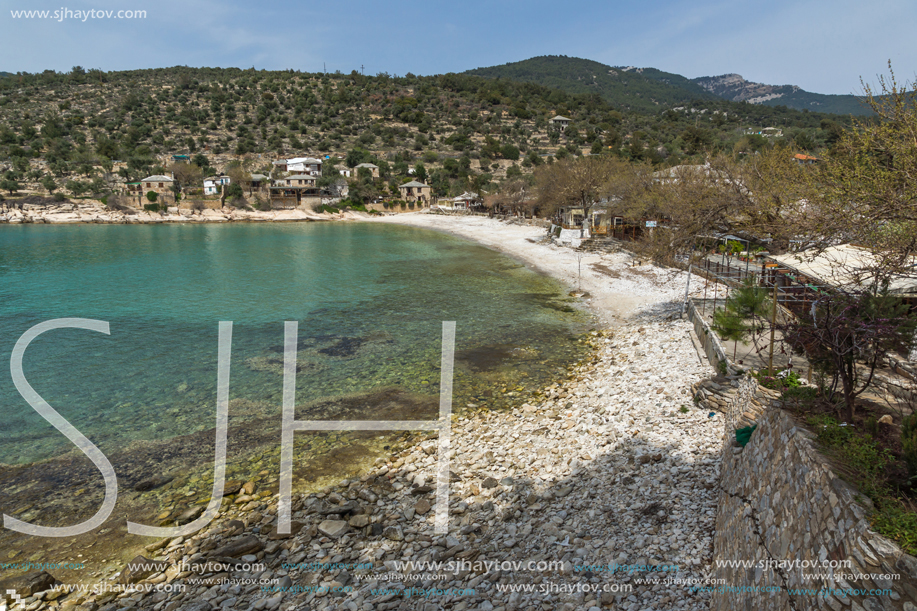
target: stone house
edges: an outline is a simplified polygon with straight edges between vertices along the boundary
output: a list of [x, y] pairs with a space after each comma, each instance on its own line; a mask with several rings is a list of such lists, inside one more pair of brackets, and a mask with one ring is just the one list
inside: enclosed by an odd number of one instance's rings
[[174, 182], [171, 177], [163, 175], [152, 175], [141, 180], [141, 190], [143, 194], [153, 191], [159, 194], [171, 194], [172, 186]]
[[359, 177], [359, 170], [362, 168], [366, 168], [371, 171], [372, 177], [374, 180], [380, 177], [379, 167], [373, 164], [369, 163], [361, 163], [354, 167], [353, 173], [355, 177]]
[[409, 202], [413, 201], [428, 204], [432, 202], [432, 189], [429, 185], [416, 181], [411, 181], [398, 187], [400, 192], [401, 199]]

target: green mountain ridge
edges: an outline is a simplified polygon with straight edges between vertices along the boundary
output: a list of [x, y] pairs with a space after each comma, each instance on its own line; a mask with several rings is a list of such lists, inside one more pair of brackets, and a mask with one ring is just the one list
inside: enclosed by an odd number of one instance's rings
[[655, 112], [665, 108], [689, 103], [696, 99], [713, 100], [718, 98], [682, 76], [654, 70], [651, 75], [638, 71], [619, 67], [615, 68], [590, 60], [560, 56], [543, 56], [493, 67], [470, 70], [464, 74], [493, 78], [502, 78], [539, 84], [577, 94], [596, 94], [606, 101], [623, 109], [641, 112]]
[[540, 56], [526, 60], [466, 71], [465, 74], [527, 82], [543, 85], [573, 93], [595, 93], [610, 103], [623, 109], [639, 112], [658, 112], [670, 107], [712, 100], [724, 100], [843, 115], [871, 115], [869, 108], [855, 95], [831, 95], [808, 92], [792, 85], [776, 86], [750, 82], [735, 74], [690, 79], [684, 76], [652, 68], [614, 67], [590, 60], [563, 56]]

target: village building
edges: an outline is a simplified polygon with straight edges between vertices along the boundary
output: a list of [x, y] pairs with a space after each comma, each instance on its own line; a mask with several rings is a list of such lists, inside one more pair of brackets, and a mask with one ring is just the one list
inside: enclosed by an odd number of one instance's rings
[[295, 172], [311, 176], [322, 177], [322, 160], [317, 158], [307, 157], [299, 157], [286, 160], [286, 171], [291, 172]]
[[284, 159], [273, 161], [272, 164], [274, 171], [278, 173], [292, 172], [320, 177], [322, 174], [322, 160], [317, 158], [307, 157], [295, 157], [297, 158]]
[[275, 180], [275, 185], [291, 188], [314, 188], [316, 184], [316, 177], [306, 174], [297, 174]]
[[420, 202], [426, 204], [430, 203], [432, 198], [432, 189], [429, 185], [416, 181], [411, 181], [399, 186], [400, 195], [403, 200], [410, 202]]
[[378, 166], [371, 163], [360, 163], [354, 167], [353, 172], [354, 172], [354, 176], [359, 177], [359, 170], [363, 168], [369, 169], [371, 173], [374, 180], [380, 177], [379, 168]]
[[751, 128], [745, 130], [745, 135], [759, 135], [765, 137], [771, 138], [782, 137], [783, 133], [782, 129], [774, 127], [766, 127], [761, 129]]
[[468, 210], [480, 206], [481, 200], [478, 194], [474, 192], [464, 192], [452, 200], [454, 210]]
[[559, 225], [566, 229], [582, 229], [587, 216], [586, 208], [580, 205], [573, 206], [563, 206], [558, 209], [557, 216], [559, 221]]
[[204, 187], [204, 195], [212, 195], [221, 194], [224, 185], [230, 184], [230, 176], [212, 176], [204, 179], [203, 183]]
[[572, 120], [569, 118], [558, 115], [550, 119], [551, 126], [555, 128], [564, 129], [569, 126]]
[[158, 194], [166, 194], [171, 193], [172, 186], [175, 181], [170, 176], [160, 175], [152, 175], [141, 180], [141, 192], [145, 194], [151, 191], [155, 192]]
[[285, 178], [275, 179], [270, 187], [270, 196], [272, 207], [279, 208], [291, 208], [305, 205], [310, 206], [320, 202], [320, 192], [316, 185], [316, 177], [308, 174], [296, 174]]

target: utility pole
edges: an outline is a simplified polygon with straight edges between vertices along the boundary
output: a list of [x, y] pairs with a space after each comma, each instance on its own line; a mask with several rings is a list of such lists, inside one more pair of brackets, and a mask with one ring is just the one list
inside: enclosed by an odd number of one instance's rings
[[365, 65], [361, 64], [361, 75], [364, 75], [364, 66]]

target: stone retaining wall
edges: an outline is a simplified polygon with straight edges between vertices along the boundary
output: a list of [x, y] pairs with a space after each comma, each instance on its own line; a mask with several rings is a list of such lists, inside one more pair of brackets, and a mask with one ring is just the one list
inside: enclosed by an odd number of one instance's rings
[[[748, 562], [744, 567], [713, 567], [714, 576], [725, 589], [714, 593], [711, 611], [849, 609], [853, 611], [917, 611], [917, 558], [904, 553], [896, 544], [871, 530], [867, 510], [859, 501], [856, 490], [839, 478], [812, 442], [812, 433], [798, 425], [779, 405], [777, 393], [761, 387], [751, 375], [723, 375], [695, 384], [693, 391], [700, 406], [723, 414], [725, 442], [721, 467], [714, 549], [714, 560]], [[689, 317], [712, 365], [725, 359], [729, 373], [735, 371], [712, 332], [689, 303]], [[758, 426], [743, 449], [735, 442], [735, 430], [754, 423]], [[849, 561], [849, 567], [804, 568], [800, 562]], [[863, 593], [840, 595], [840, 590], [890, 590], [890, 593]], [[845, 574], [861, 574], [860, 578], [846, 578]], [[821, 573], [826, 576], [813, 578], [811, 573]]]
[[[837, 476], [811, 442], [811, 433], [798, 426], [785, 411], [770, 405], [759, 415], [757, 427], [744, 449], [728, 443], [724, 450], [714, 546], [714, 559], [761, 562], [761, 568], [715, 568], [715, 576], [726, 585], [746, 590], [714, 593], [711, 610], [797, 610], [832, 609], [917, 611], [917, 561], [883, 536], [871, 531], [865, 508], [855, 500], [858, 492]], [[802, 568], [793, 562], [850, 561], [849, 568]], [[859, 590], [891, 589], [891, 593], [841, 596], [837, 590], [853, 588]], [[844, 579], [841, 574], [872, 574], [872, 578]], [[827, 573], [827, 577], [803, 578], [810, 573]], [[778, 587], [780, 591], [762, 592], [754, 588]], [[809, 593], [791, 593], [787, 590], [806, 589]], [[897, 580], [882, 577], [900, 575]]]
[[696, 308], [693, 299], [689, 299], [687, 305], [686, 313], [689, 320], [693, 323], [696, 336], [703, 346], [706, 356], [711, 365], [718, 371], [722, 371], [720, 363], [725, 363], [733, 373], [737, 371], [732, 365], [727, 355], [715, 333], [711, 331], [708, 325]]

